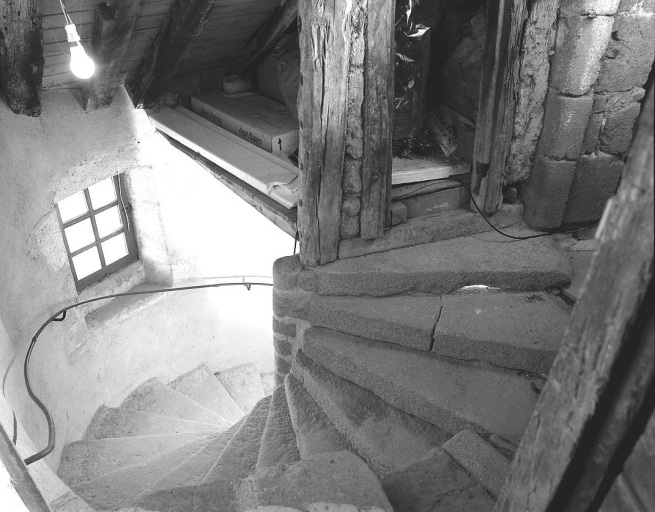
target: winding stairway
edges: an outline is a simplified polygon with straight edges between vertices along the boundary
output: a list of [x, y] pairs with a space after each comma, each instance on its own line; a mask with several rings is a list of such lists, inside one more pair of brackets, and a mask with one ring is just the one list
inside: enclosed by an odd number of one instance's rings
[[60, 478], [94, 510], [117, 510], [127, 506], [160, 511], [336, 511], [379, 510], [402, 512], [490, 512], [553, 359], [571, 310], [557, 292], [572, 278], [568, 257], [550, 237], [515, 242], [487, 233], [338, 261], [316, 269], [303, 269], [295, 256], [276, 261], [274, 296], [277, 385], [267, 397], [255, 367], [247, 365], [215, 375], [202, 366], [168, 384], [152, 379], [135, 390], [118, 408], [100, 407], [89, 426], [84, 439], [65, 446], [59, 471]]

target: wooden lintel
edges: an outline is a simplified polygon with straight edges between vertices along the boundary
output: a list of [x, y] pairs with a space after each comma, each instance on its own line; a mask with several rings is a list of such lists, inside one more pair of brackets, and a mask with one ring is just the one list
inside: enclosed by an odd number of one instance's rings
[[147, 108], [152, 107], [157, 100], [159, 95], [174, 76], [190, 48], [192, 43], [201, 33], [215, 4], [215, 0], [174, 0], [167, 16], [148, 51], [141, 62], [137, 70], [127, 83], [134, 105]]
[[39, 116], [41, 112], [41, 102], [40, 97], [44, 64], [43, 53], [41, 16], [41, 0], [2, 0], [0, 5], [0, 83], [8, 106], [14, 113], [32, 116]]
[[96, 72], [83, 95], [84, 107], [87, 111], [105, 107], [110, 105], [115, 91], [119, 83], [121, 66], [127, 53], [131, 38], [133, 27], [140, 9], [140, 0], [123, 0], [119, 2], [115, 2], [110, 6], [111, 2], [100, 4], [96, 7], [92, 40], [93, 56], [96, 66]]
[[274, 12], [252, 35], [241, 49], [232, 58], [227, 67], [227, 74], [244, 74], [253, 66], [263, 59], [279, 40], [289, 27], [296, 20], [298, 13], [298, 0], [287, 0], [283, 5], [278, 7]]

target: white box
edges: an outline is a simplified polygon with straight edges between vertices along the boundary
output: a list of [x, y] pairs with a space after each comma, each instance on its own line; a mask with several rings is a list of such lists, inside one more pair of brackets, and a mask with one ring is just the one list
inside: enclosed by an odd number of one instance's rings
[[287, 156], [294, 152], [298, 146], [299, 141], [298, 122], [284, 105], [259, 95], [253, 95], [236, 99], [223, 96], [219, 90], [191, 98], [191, 110], [209, 120], [213, 123], [270, 153]]

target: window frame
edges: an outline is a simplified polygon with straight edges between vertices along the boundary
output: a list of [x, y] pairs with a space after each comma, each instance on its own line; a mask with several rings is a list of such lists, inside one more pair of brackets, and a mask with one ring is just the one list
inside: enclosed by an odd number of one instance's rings
[[[66, 222], [62, 221], [58, 203], [55, 204], [59, 223], [70, 267], [77, 290], [79, 292], [109, 275], [125, 267], [138, 259], [138, 250], [132, 221], [127, 208], [123, 200], [125, 193], [120, 175], [113, 175], [111, 179], [115, 189], [116, 200], [97, 209], [93, 208], [89, 191], [90, 186], [82, 190], [87, 206], [87, 212]], [[82, 222], [90, 218], [94, 236], [93, 242], [71, 252], [64, 229]], [[101, 269], [78, 280], [73, 258], [76, 256], [96, 246], [101, 264]], [[124, 234], [128, 252], [126, 256], [106, 266], [102, 243], [122, 233]], [[95, 216], [115, 206], [118, 210], [122, 224], [121, 228], [103, 237], [100, 238]]]

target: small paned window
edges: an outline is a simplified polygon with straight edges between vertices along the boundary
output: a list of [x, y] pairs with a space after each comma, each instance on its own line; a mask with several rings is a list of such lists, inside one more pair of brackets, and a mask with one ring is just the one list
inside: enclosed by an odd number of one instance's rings
[[134, 261], [138, 258], [136, 242], [131, 221], [122, 199], [123, 194], [120, 176], [113, 176], [93, 185], [62, 200], [56, 205], [65, 245], [73, 275], [78, 291], [94, 283]]

